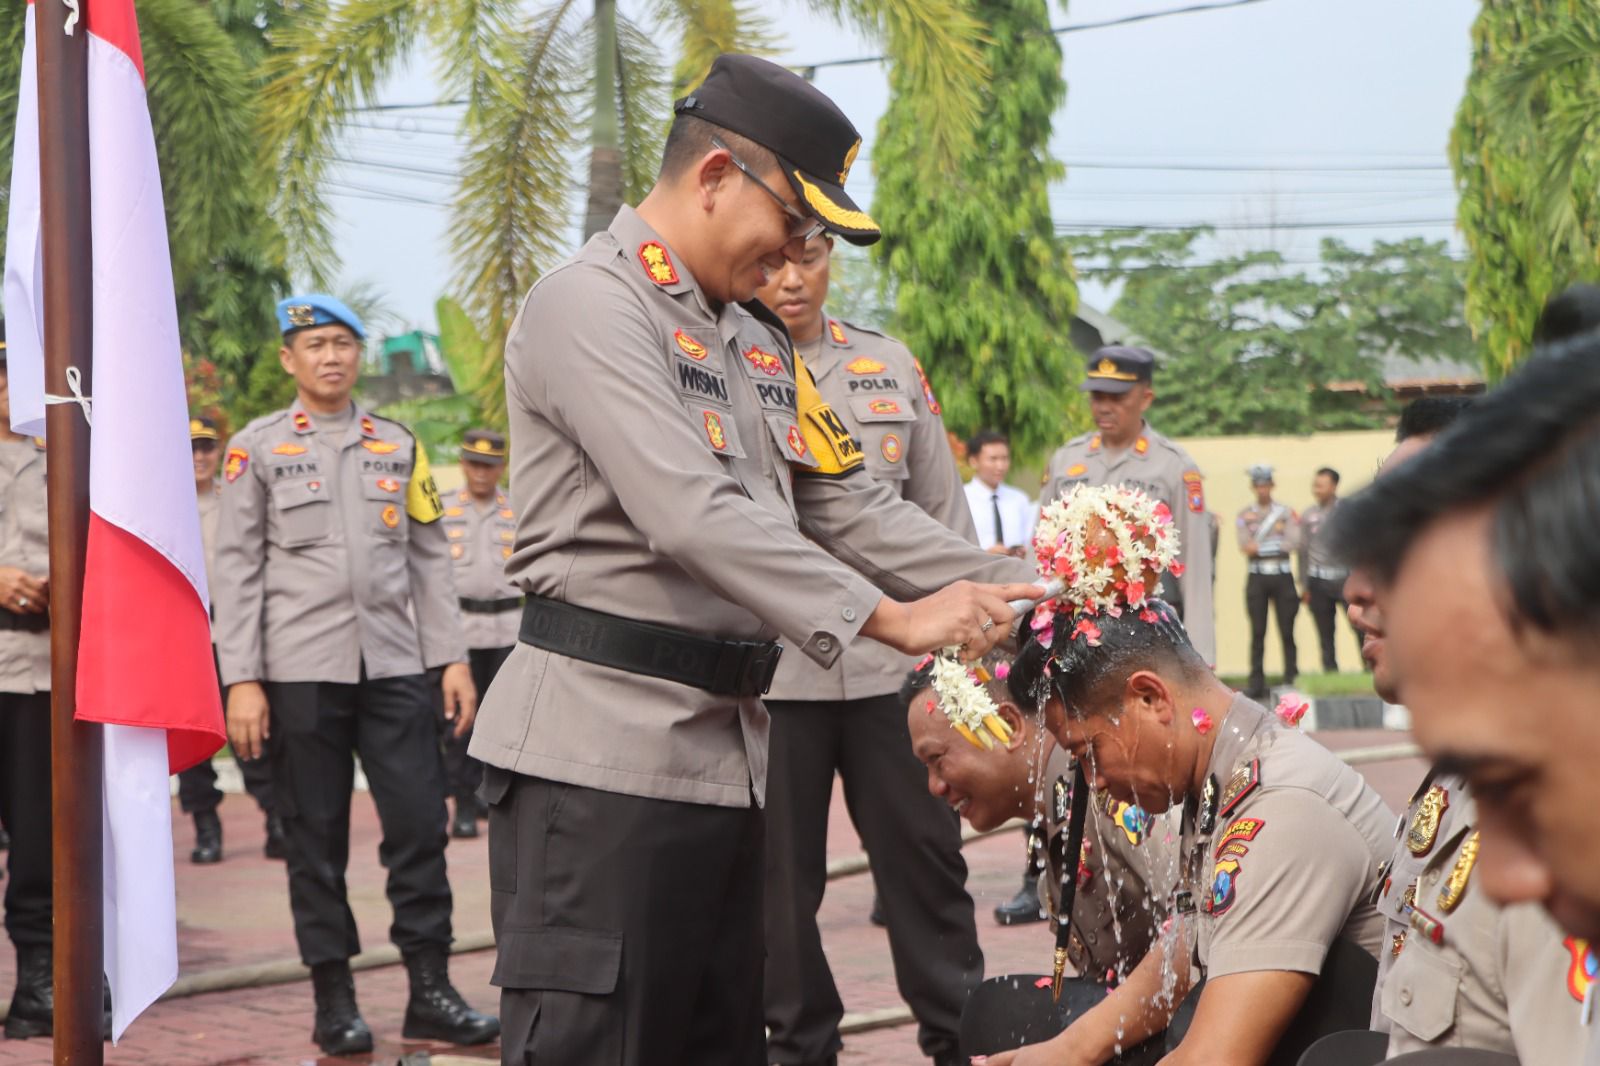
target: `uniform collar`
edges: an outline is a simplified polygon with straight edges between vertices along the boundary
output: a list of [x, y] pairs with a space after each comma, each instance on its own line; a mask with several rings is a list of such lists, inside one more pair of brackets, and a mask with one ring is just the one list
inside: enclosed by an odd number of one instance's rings
[[[1116, 459], [1129, 458], [1144, 459], [1148, 457], [1151, 447], [1158, 438], [1146, 421], [1142, 425], [1140, 433], [1131, 445], [1120, 454]], [[1091, 453], [1097, 453], [1102, 451], [1104, 444], [1101, 433], [1095, 432], [1090, 437], [1088, 448]]]
[[625, 268], [644, 280], [649, 285], [675, 296], [692, 293], [710, 318], [709, 304], [695, 279], [664, 239], [632, 207], [625, 204], [619, 209], [607, 230], [618, 243], [625, 260]]
[[[373, 416], [352, 398], [351, 404], [352, 418], [343, 438], [339, 442], [339, 450], [354, 446], [364, 440], [379, 440], [376, 422]], [[314, 416], [307, 412], [297, 395], [288, 410], [292, 430], [298, 436], [312, 436], [316, 431]]]
[[1241, 694], [1236, 693], [1223, 720], [1213, 724], [1217, 737], [1208, 761], [1206, 776], [1214, 795], [1212, 827], [1202, 833], [1198, 815], [1205, 813], [1200, 809], [1207, 805], [1206, 796], [1194, 797], [1185, 804], [1182, 825], [1183, 836], [1189, 845], [1202, 838], [1207, 839], [1220, 827], [1224, 817], [1220, 812], [1221, 796], [1240, 757], [1255, 736], [1270, 726], [1272, 717], [1266, 709]]
[[853, 348], [853, 329], [848, 330], [837, 320], [829, 317], [825, 306], [822, 312], [823, 328], [818, 340], [818, 348], [814, 361], [806, 363], [814, 379], [819, 381], [827, 377], [845, 361], [842, 355]]

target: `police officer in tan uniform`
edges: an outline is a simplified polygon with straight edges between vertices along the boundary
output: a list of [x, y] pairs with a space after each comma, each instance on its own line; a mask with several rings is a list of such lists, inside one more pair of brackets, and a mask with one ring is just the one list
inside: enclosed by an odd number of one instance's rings
[[[1055, 619], [1048, 646], [1030, 640], [1007, 679], [1015, 693], [1034, 692], [1051, 665], [1046, 725], [1085, 766], [1091, 782], [1152, 811], [1180, 807], [1182, 884], [1171, 905], [1176, 917], [1195, 929], [1192, 962], [1206, 981], [1191, 1026], [1167, 1064], [1292, 1062], [1315, 1037], [1367, 1017], [1383, 923], [1369, 897], [1371, 881], [1387, 852], [1392, 815], [1360, 775], [1319, 744], [1220, 682], [1195, 653], [1170, 606], [1152, 600], [1153, 622], [1132, 611], [1098, 616], [1092, 633], [1065, 611]], [[1162, 970], [1188, 971], [1192, 957], [1178, 943], [1163, 939], [1123, 986], [1134, 991], [1159, 988]], [[1162, 1021], [1130, 1019], [1125, 1036], [1132, 1044]], [[1024, 1052], [991, 1060], [997, 1066], [1052, 1061]]]
[[[900, 686], [914, 660], [872, 640], [857, 639], [830, 669], [797, 655], [782, 658], [766, 700], [771, 720], [766, 817], [766, 1012], [770, 1063], [805, 1064], [828, 1062], [841, 1046], [837, 1025], [844, 1012], [815, 921], [825, 890], [828, 813], [836, 771], [872, 866], [900, 991], [919, 1022], [918, 1045], [937, 1063], [955, 1062], [960, 1009], [983, 970], [956, 819], [927, 793], [907, 740]], [[825, 234], [808, 241], [800, 260], [786, 263], [756, 295], [782, 319], [822, 397], [862, 446], [867, 473], [966, 539], [977, 541], [937, 402], [915, 357], [897, 340], [825, 313], [833, 239]]]
[[1284, 685], [1293, 685], [1298, 675], [1294, 621], [1299, 607], [1291, 559], [1300, 546], [1299, 520], [1295, 510], [1273, 499], [1273, 467], [1264, 463], [1251, 465], [1247, 470], [1257, 501], [1241, 510], [1235, 519], [1238, 547], [1247, 558], [1246, 603], [1251, 625], [1251, 669], [1246, 694], [1264, 699], [1268, 692], [1263, 665], [1269, 605], [1276, 618], [1284, 660]]
[[1088, 393], [1097, 431], [1078, 436], [1056, 451], [1049, 460], [1040, 497], [1041, 507], [1061, 497], [1073, 486], [1120, 484], [1140, 489], [1154, 499], [1164, 502], [1172, 513], [1181, 538], [1183, 574], [1176, 581], [1164, 576], [1162, 595], [1177, 608], [1196, 650], [1210, 663], [1215, 663], [1212, 560], [1203, 547], [1211, 542], [1201, 471], [1187, 451], [1149, 426], [1144, 416], [1155, 396], [1152, 385], [1156, 358], [1148, 349], [1110, 345], [1091, 353], [1081, 391]]
[[490, 803], [490, 864], [506, 1063], [766, 1065], [762, 985], [762, 801], [767, 788], [768, 716], [760, 703], [786, 634], [786, 651], [830, 666], [859, 633], [911, 654], [961, 644], [975, 657], [994, 644], [1015, 617], [1006, 600], [1040, 593], [1030, 584], [973, 585], [958, 578], [1030, 578], [1025, 562], [984, 554], [866, 472], [862, 446], [824, 400], [778, 319], [751, 297], [822, 228], [866, 244], [878, 228], [842, 191], [860, 139], [841, 111], [804, 79], [762, 59], [719, 56], [703, 84], [678, 103], [656, 187], [532, 289], [510, 332], [505, 361], [518, 533], [507, 575], [528, 594], [518, 645], [490, 688], [471, 749], [486, 764], [482, 794]]
[[10, 836], [5, 885], [5, 927], [16, 953], [16, 982], [4, 1028], [7, 1039], [51, 1035], [53, 1018], [50, 656], [48, 540], [44, 441], [11, 433], [3, 325], [0, 320], [0, 821]]
[[[445, 503], [443, 521], [451, 555], [474, 686], [479, 693], [484, 692], [516, 643], [523, 599], [521, 591], [506, 580], [505, 565], [511, 554], [516, 525], [515, 514], [500, 483], [506, 464], [506, 443], [503, 434], [482, 428], [466, 431], [459, 456], [465, 485]], [[477, 820], [487, 814], [476, 794], [482, 776], [482, 765], [468, 754], [471, 730], [446, 737], [445, 753], [448, 784], [456, 806], [450, 829], [453, 838], [477, 838]]]
[[360, 320], [334, 297], [291, 297], [277, 305], [284, 341], [279, 360], [297, 384], [297, 399], [288, 409], [258, 418], [233, 437], [225, 456], [216, 552], [217, 641], [231, 743], [243, 759], [267, 753], [287, 838], [290, 899], [302, 961], [311, 968], [316, 1002], [315, 1041], [330, 1055], [371, 1050], [373, 1036], [357, 1010], [348, 959], [361, 949], [345, 886], [354, 751], [359, 754], [383, 827], [382, 853], [394, 915], [391, 936], [405, 958], [410, 984], [403, 1036], [470, 1044], [488, 1042], [498, 1034], [497, 1020], [469, 1008], [447, 979], [452, 900], [445, 868], [445, 789], [436, 706], [463, 732], [471, 723], [475, 705], [438, 497], [424, 451], [405, 427], [366, 412], [352, 401], [364, 335]]

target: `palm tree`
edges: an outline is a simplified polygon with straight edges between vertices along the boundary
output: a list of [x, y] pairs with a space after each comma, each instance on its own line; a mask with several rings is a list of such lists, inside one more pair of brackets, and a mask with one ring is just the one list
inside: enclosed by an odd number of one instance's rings
[[[451, 227], [462, 306], [480, 323], [488, 358], [497, 359], [514, 310], [535, 277], [565, 250], [573, 162], [585, 148], [590, 161], [584, 236], [604, 227], [623, 201], [637, 202], [653, 178], [668, 115], [667, 78], [650, 30], [617, 10], [616, 0], [558, 0], [529, 17], [511, 0], [447, 0], [424, 6], [412, 0], [347, 0], [331, 9], [325, 0], [307, 0], [273, 42], [279, 46], [266, 60], [260, 133], [275, 178], [274, 213], [289, 234], [294, 268], [322, 281], [335, 269], [322, 186], [344, 125], [356, 109], [371, 103], [384, 76], [425, 38], [439, 57], [438, 78], [447, 96], [466, 101], [461, 133], [465, 146]], [[883, 42], [905, 76], [927, 90], [924, 117], [937, 145], [955, 146], [969, 141], [986, 75], [977, 46], [981, 31], [960, 0], [809, 0], [815, 10], [852, 22]], [[700, 79], [716, 55], [725, 51], [771, 52], [770, 25], [739, 0], [654, 0], [650, 13], [660, 24], [681, 30], [680, 55], [671, 80], [679, 92]]]

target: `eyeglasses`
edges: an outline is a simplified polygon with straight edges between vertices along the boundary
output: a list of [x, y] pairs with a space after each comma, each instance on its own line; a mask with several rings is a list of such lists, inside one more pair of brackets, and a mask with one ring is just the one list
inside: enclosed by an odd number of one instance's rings
[[728, 152], [731, 162], [747, 177], [754, 182], [781, 207], [790, 218], [789, 236], [791, 240], [796, 239], [808, 241], [824, 232], [825, 226], [815, 218], [802, 213], [771, 188], [760, 178], [724, 143], [718, 137], [711, 137], [711, 143], [714, 147]]
[[201, 438], [191, 440], [192, 451], [198, 453], [208, 453], [216, 451], [218, 447], [218, 442], [210, 439]]

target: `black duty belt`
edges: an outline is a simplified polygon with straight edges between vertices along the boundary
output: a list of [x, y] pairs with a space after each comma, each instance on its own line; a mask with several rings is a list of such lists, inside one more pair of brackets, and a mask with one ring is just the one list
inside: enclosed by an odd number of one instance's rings
[[697, 635], [658, 625], [615, 616], [531, 595], [524, 606], [519, 635], [521, 642], [580, 660], [674, 682], [715, 694], [746, 697], [764, 695], [770, 686], [783, 649], [777, 642], [728, 641]]
[[524, 598], [519, 596], [490, 599], [463, 597], [459, 598], [460, 609], [464, 612], [478, 614], [496, 614], [520, 608], [524, 606]]
[[21, 614], [0, 608], [0, 631], [8, 630], [30, 632], [43, 632], [49, 629], [49, 613], [39, 613]]

